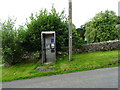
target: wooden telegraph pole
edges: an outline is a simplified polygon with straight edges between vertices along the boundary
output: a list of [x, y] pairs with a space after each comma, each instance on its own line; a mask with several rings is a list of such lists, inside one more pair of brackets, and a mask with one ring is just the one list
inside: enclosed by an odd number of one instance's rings
[[[118, 22], [116, 26], [118, 33], [118, 40], [120, 40], [120, 22]], [[118, 15], [120, 18], [120, 0], [118, 3]], [[120, 46], [117, 47], [120, 48]], [[118, 17], [118, 19], [119, 19], [119, 18]]]
[[[118, 15], [120, 18], [120, 0], [118, 3]], [[119, 23], [115, 26], [118, 28], [120, 28], [120, 23]], [[117, 32], [120, 33], [120, 31]], [[119, 37], [119, 39], [120, 39], [120, 38]]]
[[69, 61], [73, 60], [72, 59], [72, 0], [69, 0]]
[[120, 0], [118, 3], [118, 16], [120, 16]]

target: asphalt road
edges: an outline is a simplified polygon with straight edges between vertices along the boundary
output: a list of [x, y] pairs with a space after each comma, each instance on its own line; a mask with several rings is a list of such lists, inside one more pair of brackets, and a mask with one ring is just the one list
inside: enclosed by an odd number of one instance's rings
[[66, 74], [50, 76], [46, 77], [39, 77], [30, 79], [20, 80], [13, 81], [9, 82], [3, 82], [2, 85], [3, 88], [118, 88], [118, 67], [113, 67], [115, 68], [110, 68], [100, 69], [88, 71], [79, 72]]

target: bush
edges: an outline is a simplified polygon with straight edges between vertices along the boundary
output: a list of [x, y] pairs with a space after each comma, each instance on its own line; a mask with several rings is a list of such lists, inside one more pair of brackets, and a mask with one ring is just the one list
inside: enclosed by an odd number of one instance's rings
[[14, 65], [14, 64], [22, 62], [22, 59], [21, 59], [24, 52], [22, 47], [20, 45], [21, 40], [19, 39], [18, 34], [15, 28], [14, 27], [15, 21], [9, 18], [8, 21], [4, 22], [1, 27], [2, 31], [2, 48], [3, 48], [2, 52], [3, 58], [5, 62], [6, 63], [10, 63], [8, 64]]
[[[8, 21], [4, 22], [1, 27], [2, 27], [2, 35], [3, 39], [2, 42], [3, 54], [3, 58], [6, 64], [7, 63], [8, 63], [12, 65], [22, 62], [24, 62], [25, 59], [28, 59], [28, 57], [34, 59], [40, 59], [41, 55], [41, 32], [44, 31], [55, 31], [56, 33], [56, 40], [57, 52], [68, 52], [68, 26], [67, 19], [63, 10], [61, 13], [57, 13], [57, 12], [54, 7], [53, 9], [52, 7], [51, 12], [49, 12], [45, 9], [46, 10], [41, 10], [40, 13], [35, 15], [35, 17], [32, 13], [30, 17], [30, 22], [28, 22], [27, 21], [26, 26], [19, 26], [18, 30], [17, 28], [16, 30], [14, 26], [15, 22], [15, 21], [9, 18]], [[73, 47], [76, 48], [80, 47], [83, 41], [80, 36], [77, 32], [75, 27], [73, 24]], [[24, 27], [28, 26], [27, 27], [27, 28]], [[32, 56], [29, 56], [30, 55]]]
[[[27, 24], [27, 35], [25, 36], [25, 40], [26, 40], [23, 44], [29, 52], [37, 51], [41, 51], [41, 32], [44, 31], [55, 31], [56, 33], [56, 40], [57, 52], [61, 51], [62, 52], [66, 52], [68, 49], [68, 24], [67, 19], [64, 13], [64, 11], [60, 12], [62, 13], [57, 13], [57, 12], [54, 7], [52, 7], [51, 12], [49, 12], [45, 9], [46, 10], [41, 10], [40, 13], [35, 15], [31, 14], [30, 20], [32, 20], [28, 23]], [[82, 46], [81, 45], [82, 40], [81, 38], [79, 34], [78, 35], [74, 26], [73, 31], [73, 43], [74, 47]]]
[[105, 12], [101, 12], [95, 15], [97, 16], [93, 17], [91, 21], [86, 23], [85, 25], [86, 33], [85, 31], [85, 36], [89, 43], [100, 42], [105, 41], [118, 39], [118, 34], [117, 34], [118, 32], [115, 26], [116, 26], [117, 23], [119, 19], [118, 18], [116, 14], [114, 13], [116, 12], [106, 10]]

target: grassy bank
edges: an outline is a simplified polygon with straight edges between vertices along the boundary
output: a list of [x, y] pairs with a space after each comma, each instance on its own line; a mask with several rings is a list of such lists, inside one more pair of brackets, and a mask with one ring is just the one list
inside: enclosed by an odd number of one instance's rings
[[90, 70], [98, 69], [99, 68], [114, 67], [118, 66], [118, 51], [116, 50], [114, 51], [97, 52], [88, 53], [84, 54], [77, 54], [73, 55], [73, 61], [69, 62], [68, 60], [68, 56], [65, 56], [57, 60], [56, 64], [52, 65], [44, 65], [44, 67], [51, 67], [54, 69], [51, 71], [39, 72], [34, 69], [41, 65], [40, 64], [36, 64], [36, 62], [31, 62], [18, 65], [8, 67], [0, 67], [1, 68], [2, 68], [2, 81], [8, 81], [22, 79], [31, 78], [33, 77], [46, 76], [58, 74], [62, 74], [65, 73], [81, 71]]

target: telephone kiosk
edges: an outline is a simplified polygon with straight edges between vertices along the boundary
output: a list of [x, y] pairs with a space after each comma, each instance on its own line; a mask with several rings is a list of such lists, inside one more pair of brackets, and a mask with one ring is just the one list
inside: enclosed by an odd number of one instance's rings
[[56, 60], [56, 45], [55, 41], [56, 43], [56, 38], [55, 31], [45, 31], [41, 32], [41, 38], [42, 52], [42, 61], [43, 65], [45, 63], [54, 63]]

